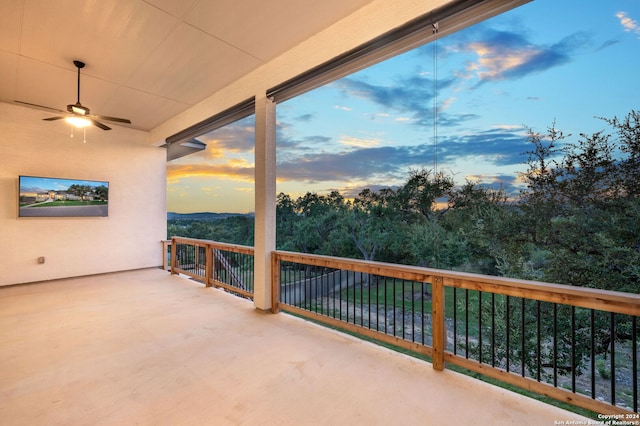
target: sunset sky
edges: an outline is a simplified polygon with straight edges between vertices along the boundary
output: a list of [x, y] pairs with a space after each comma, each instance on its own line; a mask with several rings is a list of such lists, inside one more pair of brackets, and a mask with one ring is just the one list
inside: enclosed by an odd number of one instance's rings
[[[574, 135], [566, 140], [575, 143], [579, 134], [608, 130], [606, 123], [596, 117], [623, 117], [632, 110], [640, 110], [640, 0], [561, 0], [535, 0], [529, 4], [347, 77], [281, 104], [277, 105], [277, 190], [297, 197], [309, 191], [324, 194], [334, 189], [351, 198], [364, 188], [394, 187], [403, 183], [411, 170], [426, 168], [451, 173], [459, 184], [469, 179], [488, 184], [502, 184], [506, 190], [518, 190], [517, 172], [526, 170], [526, 127], [542, 133], [555, 122], [556, 128]], [[207, 150], [167, 163], [167, 210], [173, 212], [252, 212], [254, 208], [254, 149], [253, 116], [198, 138], [207, 144]]]

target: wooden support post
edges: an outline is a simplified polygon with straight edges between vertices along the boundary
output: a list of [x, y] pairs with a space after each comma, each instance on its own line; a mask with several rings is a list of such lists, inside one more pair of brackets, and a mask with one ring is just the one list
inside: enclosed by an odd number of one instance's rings
[[279, 302], [280, 298], [281, 278], [280, 272], [281, 270], [281, 262], [279, 258], [272, 252], [272, 279], [271, 283], [272, 291], [271, 289], [272, 298], [271, 309], [272, 313], [277, 313], [280, 311]]
[[205, 247], [206, 251], [205, 262], [205, 287], [211, 287], [211, 281], [213, 277], [214, 263], [213, 248], [209, 243]]
[[171, 274], [176, 274], [177, 272], [175, 271], [177, 262], [176, 260], [177, 244], [174, 237], [173, 239], [172, 237], [171, 244], [171, 251], [170, 268]]
[[444, 353], [446, 349], [446, 334], [445, 311], [445, 303], [443, 277], [439, 276], [434, 276], [432, 286], [432, 321], [433, 345], [432, 364], [434, 369], [438, 371], [443, 371], [445, 366], [444, 363]]

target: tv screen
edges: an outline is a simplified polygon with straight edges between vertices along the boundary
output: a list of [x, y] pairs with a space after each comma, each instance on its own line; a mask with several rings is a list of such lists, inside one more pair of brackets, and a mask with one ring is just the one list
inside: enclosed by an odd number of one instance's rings
[[85, 180], [58, 178], [30, 176], [19, 176], [19, 217], [108, 217], [109, 182]]

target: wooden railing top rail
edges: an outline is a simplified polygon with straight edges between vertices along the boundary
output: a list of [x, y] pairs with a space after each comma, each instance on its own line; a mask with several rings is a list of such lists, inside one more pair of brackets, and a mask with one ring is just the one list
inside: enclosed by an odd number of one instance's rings
[[254, 249], [253, 247], [235, 244], [218, 242], [210, 240], [198, 239], [186, 237], [177, 237], [172, 237], [172, 241], [200, 246], [210, 246], [215, 248], [239, 253], [253, 255], [254, 253]]
[[311, 254], [281, 251], [277, 251], [273, 254], [282, 261], [288, 261], [324, 267], [356, 271], [370, 274], [421, 282], [431, 282], [434, 277], [441, 277], [445, 286], [481, 291], [543, 301], [624, 314], [640, 316], [640, 294], [634, 294], [605, 290], [517, 279], [443, 270], [413, 266], [335, 257]]

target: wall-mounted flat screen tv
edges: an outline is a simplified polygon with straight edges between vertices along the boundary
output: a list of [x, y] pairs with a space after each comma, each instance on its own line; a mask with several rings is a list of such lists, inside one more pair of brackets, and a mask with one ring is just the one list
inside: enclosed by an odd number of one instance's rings
[[30, 176], [19, 176], [19, 217], [108, 217], [109, 182], [85, 180], [58, 178]]

